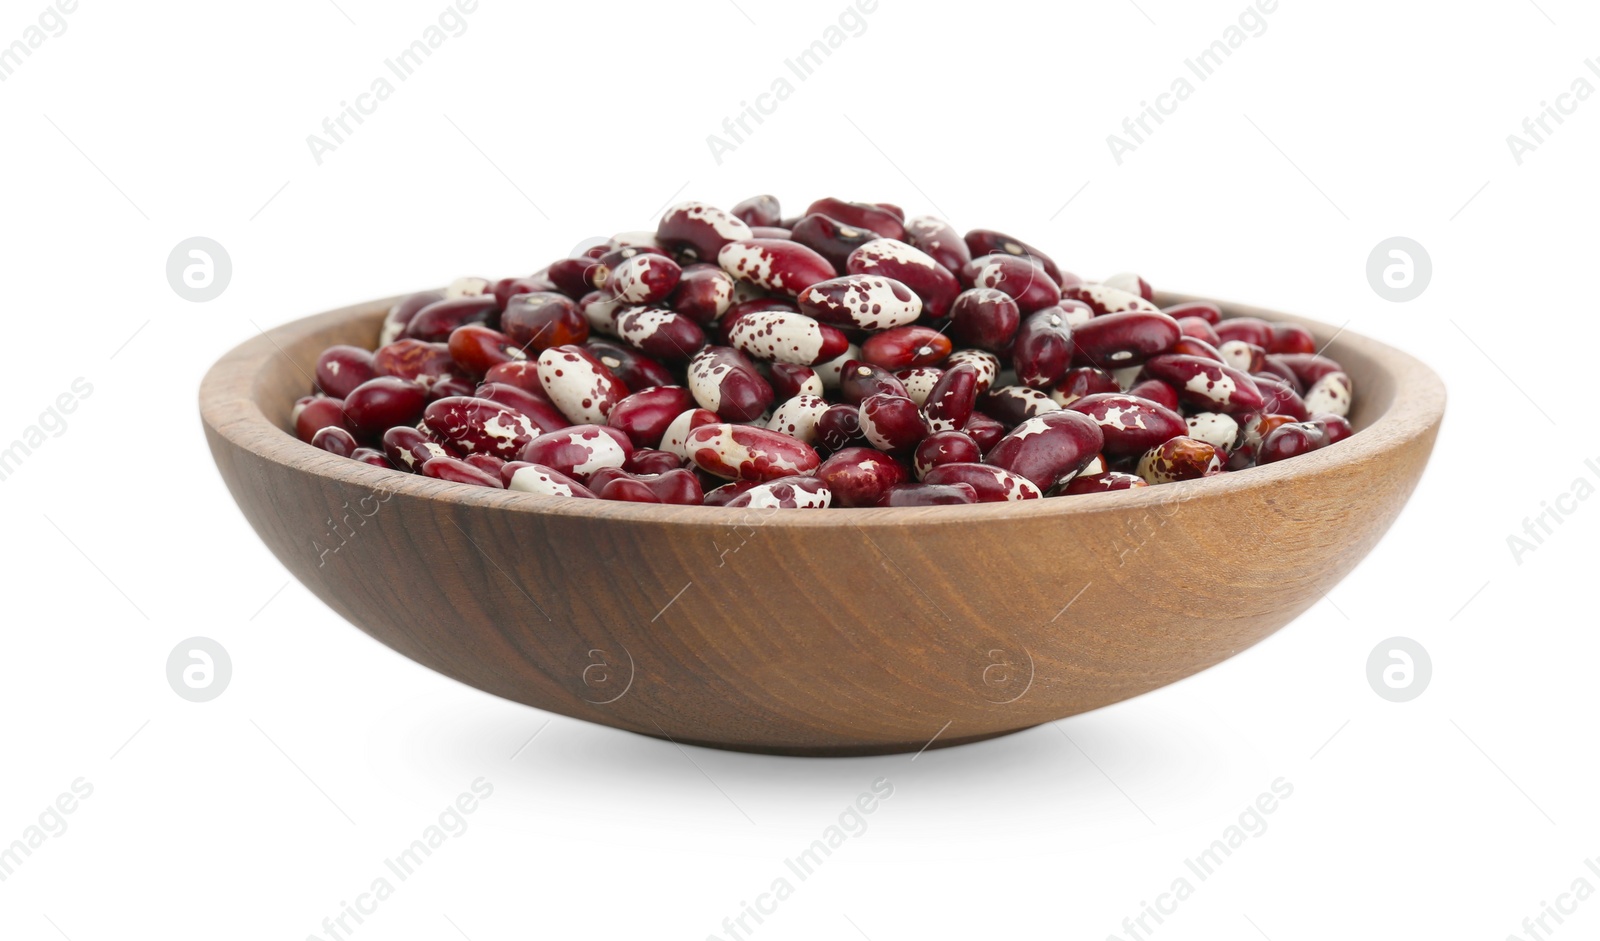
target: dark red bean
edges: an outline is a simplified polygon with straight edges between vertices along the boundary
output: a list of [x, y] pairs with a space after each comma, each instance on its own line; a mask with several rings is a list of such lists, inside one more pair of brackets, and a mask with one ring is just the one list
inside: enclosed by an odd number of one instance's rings
[[890, 371], [874, 364], [857, 360], [848, 360], [841, 369], [839, 390], [842, 401], [852, 405], [858, 405], [868, 397], [878, 394], [886, 394], [909, 397], [904, 384]]
[[700, 505], [704, 496], [700, 482], [693, 472], [685, 469], [672, 469], [659, 474], [643, 475], [632, 474], [620, 468], [604, 468], [591, 476], [588, 485], [599, 499], [678, 505]]
[[1191, 316], [1201, 318], [1213, 327], [1222, 321], [1222, 310], [1214, 304], [1207, 302], [1185, 302], [1161, 309], [1176, 320]]
[[351, 457], [359, 446], [355, 437], [348, 431], [341, 427], [335, 426], [328, 426], [320, 429], [313, 435], [310, 443], [315, 447], [341, 457]]
[[931, 469], [924, 475], [923, 482], [938, 485], [965, 484], [973, 488], [977, 501], [982, 503], [1014, 501], [1043, 498], [1043, 491], [1027, 478], [1002, 468], [988, 464], [958, 462], [940, 465]]
[[505, 334], [482, 325], [474, 324], [460, 327], [451, 334], [447, 344], [453, 359], [464, 374], [482, 378], [494, 366], [506, 363], [526, 360], [526, 356], [519, 344], [515, 343]]
[[583, 343], [589, 335], [590, 325], [576, 302], [564, 295], [552, 292], [540, 292], [513, 296], [501, 316], [500, 328], [513, 343], [530, 357], [555, 346]]
[[413, 427], [399, 426], [386, 430], [382, 439], [384, 452], [395, 468], [411, 472], [419, 472], [421, 464], [433, 457], [451, 456], [451, 452], [428, 435]]
[[844, 403], [830, 405], [818, 418], [815, 426], [816, 440], [814, 446], [832, 452], [836, 452], [847, 447], [865, 445], [865, 439], [860, 430], [859, 409], [857, 405]]
[[680, 386], [660, 386], [633, 393], [625, 397], [612, 409], [607, 421], [608, 426], [624, 431], [635, 448], [657, 448], [667, 428], [677, 416], [693, 406], [693, 399], [687, 388]]
[[976, 288], [961, 292], [953, 301], [950, 310], [950, 334], [963, 345], [991, 352], [1000, 352], [1011, 343], [1021, 323], [1021, 313], [1016, 301], [1006, 293], [990, 288]]
[[435, 302], [444, 299], [444, 293], [435, 291], [417, 293], [407, 296], [396, 302], [388, 311], [381, 327], [378, 345], [382, 347], [402, 337], [406, 327], [417, 312]]
[[759, 226], [768, 227], [778, 226], [782, 219], [781, 206], [777, 197], [769, 194], [761, 194], [741, 201], [732, 207], [731, 214], [753, 227]]
[[373, 466], [394, 470], [394, 466], [383, 451], [368, 447], [359, 447], [349, 456], [355, 460]]
[[851, 447], [837, 451], [817, 468], [816, 477], [831, 489], [833, 504], [845, 507], [873, 507], [891, 487], [907, 481], [909, 475], [902, 464], [886, 453], [869, 447]]
[[675, 384], [676, 380], [671, 370], [662, 364], [627, 345], [602, 338], [592, 338], [584, 345], [606, 369], [625, 384], [630, 391], [637, 391], [654, 386]]
[[666, 300], [666, 306], [704, 326], [714, 323], [733, 305], [735, 293], [734, 279], [715, 265], [697, 264], [684, 269], [676, 287]]
[[440, 381], [458, 374], [460, 370], [445, 343], [435, 343], [405, 338], [382, 347], [374, 353], [373, 363], [376, 374], [414, 380], [430, 387]]
[[1225, 342], [1232, 340], [1240, 340], [1265, 348], [1270, 347], [1272, 342], [1272, 324], [1259, 318], [1239, 317], [1224, 320], [1215, 327], [1219, 337]]
[[1042, 490], [1048, 490], [1064, 479], [1076, 474], [1085, 464], [1102, 450], [1104, 439], [1100, 425], [1088, 416], [1075, 411], [1056, 410], [1027, 419], [994, 446], [986, 456], [985, 462], [1027, 478]]
[[1262, 396], [1262, 404], [1259, 410], [1268, 413], [1290, 415], [1297, 421], [1305, 421], [1309, 416], [1309, 411], [1305, 402], [1292, 386], [1274, 376], [1261, 375], [1250, 378]]
[[892, 487], [881, 497], [877, 505], [881, 507], [910, 507], [972, 504], [978, 502], [975, 488], [965, 483], [944, 484], [904, 483]]
[[356, 387], [377, 375], [373, 352], [351, 345], [336, 345], [328, 348], [319, 355], [315, 368], [315, 385], [322, 393], [335, 398], [344, 398]]
[[504, 489], [504, 485], [499, 477], [491, 474], [461, 459], [448, 456], [430, 458], [421, 465], [420, 473], [426, 476], [445, 481], [497, 489]]
[[750, 227], [736, 216], [703, 203], [690, 202], [674, 206], [665, 213], [657, 227], [656, 237], [661, 246], [675, 251], [687, 253], [698, 261], [716, 261], [719, 250], [731, 241], [751, 238]]
[[903, 396], [884, 394], [876, 394], [866, 398], [859, 406], [861, 432], [872, 446], [884, 451], [901, 452], [911, 449], [930, 433], [928, 425], [915, 401]]
[[991, 389], [979, 399], [979, 408], [1009, 428], [1017, 425], [1029, 418], [1059, 409], [1060, 405], [1050, 397], [1039, 391], [1025, 386], [1014, 385]]
[[1027, 243], [998, 231], [986, 229], [975, 229], [966, 233], [963, 240], [973, 257], [994, 254], [1007, 254], [1023, 258], [1041, 266], [1055, 283], [1060, 284], [1062, 277], [1061, 269], [1045, 254]]
[[892, 371], [917, 366], [929, 366], [939, 364], [951, 353], [953, 346], [950, 338], [931, 327], [913, 325], [894, 328], [874, 334], [862, 344], [862, 359]]
[[821, 379], [815, 369], [808, 365], [780, 362], [774, 362], [768, 368], [768, 379], [774, 390], [776, 401], [786, 401], [798, 395], [804, 394], [821, 397], [825, 390]]
[[1200, 317], [1191, 315], [1176, 319], [1183, 336], [1196, 338], [1204, 341], [1212, 346], [1220, 346], [1222, 342], [1210, 322]]
[[872, 230], [853, 226], [822, 214], [808, 214], [797, 222], [790, 231], [790, 239], [809, 248], [828, 261], [836, 273], [846, 272], [848, 259], [856, 249], [880, 238], [880, 234]]
[[298, 439], [309, 444], [317, 432], [326, 427], [337, 427], [350, 431], [351, 425], [345, 413], [343, 400], [324, 396], [307, 396], [297, 402], [291, 418]]
[[433, 303], [419, 311], [407, 324], [405, 335], [410, 338], [430, 342], [445, 342], [454, 330], [464, 325], [488, 323], [500, 309], [492, 295], [475, 296], [448, 298]]
[[1177, 391], [1170, 385], [1157, 379], [1147, 379], [1135, 384], [1127, 390], [1127, 394], [1159, 403], [1166, 408], [1175, 411], [1179, 411], [1180, 403]]
[[1030, 387], [1047, 390], [1057, 385], [1065, 376], [1071, 365], [1074, 354], [1072, 327], [1068, 323], [1066, 314], [1059, 306], [1050, 306], [1030, 314], [1016, 333], [1012, 353], [1014, 368], [1019, 382]]
[[1113, 457], [1137, 456], [1170, 439], [1187, 433], [1188, 427], [1183, 417], [1173, 410], [1152, 400], [1119, 393], [1104, 393], [1081, 398], [1067, 407], [1088, 416], [1099, 425], [1104, 439], [1103, 452]]
[[1274, 463], [1319, 449], [1327, 442], [1324, 429], [1308, 422], [1292, 422], [1276, 428], [1263, 438], [1257, 457], [1258, 463], [1262, 465]]
[[907, 234], [904, 241], [924, 252], [953, 274], [959, 274], [972, 258], [972, 254], [961, 237], [951, 225], [933, 216], [920, 216], [912, 219], [906, 223]]
[[1093, 365], [1110, 370], [1138, 365], [1150, 358], [1172, 349], [1183, 335], [1175, 319], [1159, 312], [1145, 311], [1132, 311], [1098, 316], [1076, 327], [1072, 333], [1080, 365]]
[[977, 463], [982, 461], [982, 449], [971, 435], [961, 431], [939, 431], [931, 434], [916, 446], [913, 457], [913, 468], [918, 479], [922, 479], [933, 467], [953, 463]]
[[859, 202], [849, 202], [835, 198], [828, 197], [814, 201], [806, 210], [807, 215], [822, 214], [850, 226], [871, 231], [883, 237], [904, 240], [905, 232], [903, 217], [895, 212], [874, 204]]
[[351, 429], [364, 440], [377, 440], [391, 427], [413, 424], [422, 417], [428, 398], [426, 390], [417, 382], [389, 376], [380, 376], [372, 379], [355, 388], [344, 401], [344, 412]]
[[985, 453], [1003, 438], [1007, 429], [1006, 425], [984, 413], [975, 411], [969, 418], [962, 430], [976, 441], [981, 450]]
[[1133, 474], [1118, 472], [1108, 472], [1100, 474], [1076, 477], [1061, 490], [1062, 495], [1076, 495], [1142, 488], [1150, 485], [1142, 478]]
[[1318, 345], [1313, 335], [1305, 328], [1296, 324], [1280, 323], [1271, 323], [1271, 342], [1267, 348], [1268, 352], [1276, 354], [1293, 354], [1310, 355], [1318, 352]]
[[675, 454], [666, 451], [649, 448], [636, 448], [625, 461], [623, 468], [631, 473], [638, 474], [659, 474], [683, 467], [684, 459]]
[[1118, 383], [1107, 371], [1090, 365], [1070, 368], [1050, 393], [1050, 397], [1059, 405], [1066, 407], [1084, 396], [1119, 391]]
[[1150, 359], [1144, 366], [1145, 376], [1166, 382], [1174, 387], [1183, 403], [1200, 409], [1226, 412], [1233, 414], [1260, 411], [1265, 401], [1255, 382], [1249, 376], [1222, 363], [1188, 355], [1167, 354]]

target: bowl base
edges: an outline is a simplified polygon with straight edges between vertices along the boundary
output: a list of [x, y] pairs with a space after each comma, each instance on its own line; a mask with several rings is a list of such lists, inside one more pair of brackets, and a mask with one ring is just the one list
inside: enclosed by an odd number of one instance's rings
[[671, 738], [650, 732], [638, 732], [637, 734], [679, 744], [730, 751], [791, 757], [824, 758], [835, 757], [839, 758], [862, 757], [914, 753], [975, 743], [1014, 734], [1037, 726], [1030, 725], [999, 731], [961, 737], [939, 736], [930, 741], [852, 745], [802, 746], [772, 746], [753, 744], [739, 744], [690, 738]]

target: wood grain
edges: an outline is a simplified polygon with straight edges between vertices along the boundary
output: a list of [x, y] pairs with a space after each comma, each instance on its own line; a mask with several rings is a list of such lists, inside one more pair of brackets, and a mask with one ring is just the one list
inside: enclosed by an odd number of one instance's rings
[[[261, 538], [298, 579], [347, 620], [416, 662], [476, 688], [541, 709], [683, 743], [795, 755], [852, 755], [915, 751], [992, 737], [1114, 703], [1194, 674], [1264, 639], [1321, 598], [1373, 547], [1400, 511], [1425, 468], [1443, 413], [1446, 392], [1437, 376], [1414, 358], [1364, 337], [1265, 310], [1224, 303], [1227, 313], [1304, 323], [1353, 376], [1355, 436], [1331, 448], [1265, 468], [1141, 490], [981, 506], [802, 511], [751, 511], [563, 499], [461, 486], [377, 468], [320, 452], [283, 430], [321, 350], [334, 342], [373, 345], [388, 298], [297, 320], [244, 343], [217, 362], [201, 384], [201, 412], [213, 456], [235, 500]], [[1198, 298], [1164, 294], [1162, 304]]]

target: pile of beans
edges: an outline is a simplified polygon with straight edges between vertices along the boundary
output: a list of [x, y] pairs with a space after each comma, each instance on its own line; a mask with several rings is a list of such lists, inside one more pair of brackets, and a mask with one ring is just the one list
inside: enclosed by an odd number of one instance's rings
[[694, 201], [668, 209], [654, 232], [621, 233], [525, 277], [457, 280], [444, 291], [409, 295], [387, 312], [376, 351], [341, 344], [317, 360], [314, 394], [297, 402], [292, 423], [298, 437], [332, 454], [453, 482], [575, 498], [742, 507], [918, 506], [1015, 500], [1121, 490], [1233, 472], [1307, 453], [1350, 436], [1351, 380], [1302, 326], [1229, 318], [1208, 302], [1158, 308], [1148, 282], [1132, 273], [1087, 283], [1027, 243], [991, 229], [958, 232], [931, 215], [909, 219], [894, 205], [819, 199], [797, 217], [783, 218], [776, 197], [759, 195], [726, 211]]

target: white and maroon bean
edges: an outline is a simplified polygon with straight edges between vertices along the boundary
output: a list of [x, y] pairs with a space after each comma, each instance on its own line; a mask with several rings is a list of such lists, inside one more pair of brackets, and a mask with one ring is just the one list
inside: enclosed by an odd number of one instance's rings
[[1122, 272], [1109, 277], [1100, 282], [1106, 286], [1137, 295], [1146, 301], [1153, 301], [1154, 293], [1152, 286], [1140, 275], [1130, 272]]
[[1075, 478], [1062, 488], [1062, 495], [1076, 495], [1141, 488], [1149, 486], [1147, 480], [1133, 474], [1118, 472], [1107, 472], [1096, 475], [1080, 476]]
[[859, 406], [859, 420], [861, 432], [872, 446], [884, 451], [901, 452], [911, 449], [930, 433], [930, 428], [921, 411], [913, 401], [907, 397], [888, 394], [878, 394], [867, 397]]
[[1148, 483], [1154, 485], [1212, 476], [1223, 472], [1223, 465], [1218, 450], [1208, 443], [1186, 436], [1180, 436], [1171, 439], [1145, 453], [1139, 460], [1137, 474]]
[[915, 323], [923, 312], [923, 302], [906, 284], [886, 276], [870, 274], [850, 274], [842, 277], [828, 279], [807, 287], [798, 297], [800, 310], [822, 322], [848, 328], [867, 330], [883, 330]]
[[998, 290], [1014, 299], [1024, 315], [1059, 303], [1064, 296], [1060, 285], [1048, 275], [1043, 267], [1024, 257], [1001, 253], [976, 257], [963, 268], [962, 282], [970, 288], [986, 288]]
[[542, 385], [553, 404], [573, 424], [602, 424], [616, 403], [630, 393], [628, 387], [607, 369], [589, 348], [573, 345], [564, 345], [544, 350], [538, 357], [537, 370]]
[[1226, 340], [1217, 346], [1217, 351], [1221, 356], [1223, 361], [1237, 370], [1249, 374], [1260, 372], [1265, 362], [1266, 350], [1259, 346], [1240, 340]]
[[1324, 375], [1311, 384], [1304, 398], [1305, 408], [1312, 413], [1326, 413], [1342, 417], [1347, 415], [1352, 403], [1353, 393], [1353, 384], [1345, 372], [1332, 372]]
[[730, 242], [723, 246], [715, 257], [719, 266], [734, 278], [760, 288], [793, 297], [812, 285], [834, 277], [836, 272], [832, 264], [820, 254], [795, 241], [751, 238]]
[[620, 400], [608, 415], [607, 425], [625, 433], [635, 448], [655, 448], [660, 444], [667, 429], [678, 417], [693, 406], [692, 397], [687, 389], [681, 386], [660, 386], [634, 392]]
[[776, 400], [786, 400], [802, 394], [823, 397], [826, 390], [821, 378], [812, 366], [781, 362], [774, 362], [768, 366], [768, 382], [773, 387]]
[[980, 395], [988, 391], [993, 385], [1000, 372], [1000, 358], [987, 350], [974, 349], [960, 349], [951, 354], [946, 360], [944, 365], [947, 369], [968, 362], [977, 369], [977, 388]]
[[423, 419], [433, 434], [450, 449], [462, 455], [482, 453], [508, 459], [517, 456], [540, 432], [526, 416], [496, 402], [469, 396], [452, 396], [436, 400], [428, 405], [423, 414]]
[[[1050, 398], [1060, 406], [1067, 407], [1079, 399], [1094, 394], [1120, 391], [1120, 386], [1110, 373], [1097, 367], [1081, 366], [1069, 369], [1055, 387], [1050, 390]], [[1177, 408], [1175, 402], [1169, 408]]]
[[504, 489], [504, 485], [500, 478], [481, 469], [462, 459], [448, 456], [432, 457], [422, 464], [419, 472], [424, 476], [445, 481], [495, 489]]
[[697, 352], [688, 365], [688, 387], [696, 402], [730, 422], [753, 422], [765, 413], [775, 399], [772, 388], [745, 356], [736, 349], [724, 346], [708, 346]]
[[739, 218], [718, 208], [697, 202], [687, 202], [673, 207], [666, 212], [657, 227], [655, 238], [662, 247], [691, 254], [696, 261], [715, 261], [722, 246], [734, 241], [751, 238], [750, 227]]
[[533, 463], [519, 461], [507, 463], [502, 469], [502, 478], [508, 490], [553, 496], [595, 499], [595, 494], [582, 484], [563, 473], [552, 468]]
[[814, 367], [826, 390], [834, 390], [839, 388], [841, 380], [841, 373], [848, 362], [861, 360], [862, 352], [858, 345], [853, 342], [841, 356], [827, 362], [818, 364]]
[[1048, 413], [1061, 408], [1060, 404], [1040, 391], [1026, 386], [1014, 385], [990, 389], [979, 401], [979, 408], [1008, 427], [1013, 427], [1032, 417]]
[[1075, 411], [1057, 410], [1027, 419], [1001, 439], [985, 457], [985, 462], [1026, 477], [1042, 490], [1048, 490], [1064, 479], [1079, 472], [1088, 461], [1100, 453], [1105, 440], [1100, 425], [1087, 415]]
[[964, 241], [954, 228], [946, 222], [933, 216], [912, 217], [905, 225], [907, 234], [904, 240], [927, 254], [953, 274], [959, 274], [967, 263], [971, 261], [972, 255]]
[[825, 509], [830, 507], [832, 502], [832, 491], [825, 483], [816, 477], [800, 476], [790, 476], [752, 485], [744, 489], [723, 505], [735, 508], [768, 509]]
[[1134, 311], [1160, 312], [1154, 304], [1135, 293], [1105, 284], [1086, 283], [1063, 288], [1062, 297], [1082, 302], [1088, 305], [1097, 316]]
[[1005, 469], [988, 464], [956, 462], [938, 465], [929, 470], [923, 477], [923, 482], [938, 485], [967, 484], [973, 488], [978, 502], [1006, 502], [1043, 498], [1043, 491], [1029, 479]]
[[686, 444], [689, 433], [699, 427], [717, 423], [721, 420], [715, 412], [701, 408], [691, 408], [682, 412], [671, 421], [661, 438], [659, 448], [685, 461], [690, 459]]
[[817, 424], [822, 415], [832, 406], [824, 399], [815, 395], [799, 394], [785, 401], [777, 407], [767, 425], [770, 430], [777, 431], [795, 438], [809, 445], [815, 445], [818, 441]]
[[399, 469], [414, 472], [419, 470], [422, 463], [433, 457], [451, 456], [450, 452], [428, 435], [412, 427], [398, 426], [389, 429], [382, 435], [383, 450], [393, 466]]
[[1025, 242], [1000, 232], [988, 229], [973, 229], [964, 235], [963, 240], [972, 256], [977, 257], [992, 254], [1006, 254], [1023, 258], [1040, 266], [1057, 285], [1061, 284], [1062, 272], [1055, 262], [1041, 251]]
[[955, 431], [964, 427], [975, 409], [978, 393], [977, 389], [978, 377], [977, 367], [969, 363], [957, 365], [945, 371], [920, 406], [927, 426], [931, 432]]
[[471, 393], [479, 398], [494, 401], [528, 417], [540, 433], [557, 430], [571, 425], [541, 391], [536, 395], [518, 386], [497, 382], [483, 382]]
[[622, 303], [640, 305], [656, 304], [665, 300], [677, 286], [682, 275], [682, 268], [670, 258], [660, 254], [638, 253], [621, 262], [603, 282], [603, 290]]
[[926, 405], [927, 398], [944, 374], [944, 370], [936, 367], [911, 367], [906, 369], [899, 370], [894, 374], [904, 388], [904, 394], [920, 406]]
[[1263, 402], [1259, 410], [1264, 412], [1291, 415], [1298, 421], [1303, 421], [1309, 418], [1311, 411], [1302, 397], [1287, 383], [1282, 381], [1276, 376], [1265, 374], [1251, 377], [1262, 397]]
[[556, 470], [581, 481], [603, 467], [622, 468], [633, 450], [628, 436], [618, 429], [590, 424], [581, 424], [535, 437], [522, 448], [516, 459]]
[[1185, 434], [1188, 427], [1183, 417], [1157, 402], [1120, 393], [1104, 393], [1084, 397], [1070, 404], [1067, 409], [1087, 415], [1099, 425], [1104, 438], [1103, 452], [1114, 457], [1139, 455], [1174, 437]]
[[1168, 383], [1176, 389], [1181, 402], [1201, 409], [1237, 413], [1260, 411], [1265, 401], [1255, 382], [1247, 375], [1223, 363], [1181, 354], [1168, 354], [1155, 357], [1144, 364], [1143, 370], [1148, 376]]
[[1187, 430], [1186, 435], [1211, 445], [1221, 451], [1232, 451], [1239, 439], [1240, 427], [1236, 417], [1220, 412], [1199, 412], [1186, 417]]
[[952, 272], [926, 253], [904, 242], [880, 237], [865, 243], [849, 254], [844, 267], [850, 274], [884, 277], [903, 285], [910, 290], [927, 316], [937, 319], [947, 316], [951, 305], [962, 289], [959, 281]]
[[623, 312], [616, 321], [616, 333], [621, 339], [655, 359], [671, 362], [682, 362], [690, 357], [706, 343], [706, 336], [701, 326], [692, 319], [673, 310], [662, 307], [634, 307]]
[[697, 428], [689, 433], [685, 445], [691, 461], [702, 470], [720, 477], [765, 481], [787, 476], [805, 474], [816, 469], [820, 463], [819, 457], [809, 445], [781, 433], [748, 425], [718, 423]]
[[380, 332], [378, 347], [386, 346], [402, 337], [407, 326], [419, 311], [437, 301], [445, 299], [441, 292], [431, 291], [412, 294], [395, 303], [386, 314]]
[[847, 350], [850, 344], [849, 339], [839, 329], [804, 314], [778, 310], [746, 312], [728, 326], [727, 337], [729, 345], [759, 360], [784, 362], [808, 366], [831, 360]]

